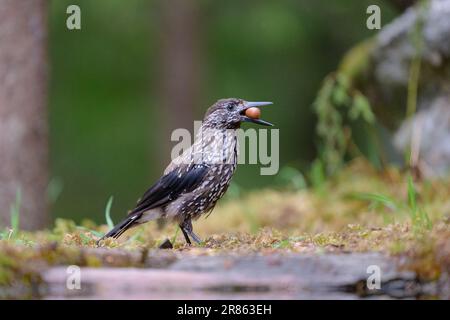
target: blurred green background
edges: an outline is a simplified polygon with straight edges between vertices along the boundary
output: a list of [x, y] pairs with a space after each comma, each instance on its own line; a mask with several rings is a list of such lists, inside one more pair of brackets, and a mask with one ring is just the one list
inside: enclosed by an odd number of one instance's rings
[[[178, 117], [175, 113], [164, 114], [167, 93], [160, 88], [165, 76], [164, 58], [170, 46], [162, 45], [173, 40], [166, 26], [178, 22], [167, 11], [176, 10], [169, 1], [121, 0], [51, 1], [50, 24], [50, 51], [51, 71], [50, 106], [51, 150], [51, 175], [54, 188], [62, 187], [60, 195], [51, 208], [53, 217], [66, 217], [79, 221], [86, 217], [102, 223], [104, 207], [109, 196], [114, 195], [113, 218], [116, 222], [158, 177], [169, 160], [169, 150], [174, 143], [170, 141], [170, 117]], [[194, 33], [186, 33], [184, 41], [195, 41], [197, 63], [192, 76], [196, 78], [197, 97], [190, 121], [201, 119], [207, 107], [220, 98], [237, 97], [249, 100], [271, 100], [276, 104], [263, 112], [264, 118], [276, 124], [280, 131], [280, 167], [289, 166], [305, 171], [316, 155], [315, 132], [316, 120], [311, 106], [323, 78], [335, 69], [344, 53], [361, 40], [373, 36], [377, 32], [366, 28], [366, 8], [374, 3], [381, 7], [383, 26], [394, 17], [395, 11], [387, 2], [370, 0], [308, 1], [285, 0], [281, 1], [258, 0], [192, 1], [191, 6], [196, 9]], [[244, 191], [278, 184], [276, 177], [259, 175], [259, 165], [243, 165], [238, 169], [234, 182]], [[71, 4], [80, 5], [82, 29], [73, 31], [66, 29], [66, 7]]]

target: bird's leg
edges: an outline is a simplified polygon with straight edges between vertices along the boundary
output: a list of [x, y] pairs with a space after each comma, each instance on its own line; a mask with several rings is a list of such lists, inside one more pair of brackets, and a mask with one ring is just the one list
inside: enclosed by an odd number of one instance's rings
[[202, 241], [200, 237], [196, 235], [192, 230], [189, 234], [192, 239], [198, 244], [200, 244]]
[[180, 224], [179, 226], [185, 238], [187, 244], [191, 245], [191, 242], [189, 237], [183, 226], [183, 224]]
[[192, 223], [190, 218], [189, 218], [185, 220], [184, 221], [180, 226], [187, 243], [190, 244], [191, 244], [190, 238], [191, 238], [198, 244], [202, 242], [202, 241], [193, 231]]

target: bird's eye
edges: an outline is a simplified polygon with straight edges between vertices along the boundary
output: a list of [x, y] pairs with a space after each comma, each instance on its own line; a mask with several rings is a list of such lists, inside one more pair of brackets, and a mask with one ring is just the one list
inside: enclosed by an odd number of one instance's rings
[[228, 111], [232, 111], [235, 107], [235, 105], [236, 104], [232, 103], [227, 105], [227, 109]]

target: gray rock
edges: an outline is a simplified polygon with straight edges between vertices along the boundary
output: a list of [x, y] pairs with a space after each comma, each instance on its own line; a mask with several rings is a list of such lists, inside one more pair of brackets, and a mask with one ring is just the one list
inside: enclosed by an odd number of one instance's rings
[[[373, 80], [376, 92], [375, 98], [380, 109], [379, 114], [393, 114], [385, 108], [403, 109], [395, 114], [406, 114], [406, 100], [411, 62], [419, 52], [422, 59], [420, 73], [420, 79], [417, 100], [417, 112], [410, 120], [402, 122], [394, 134], [394, 145], [397, 151], [401, 154], [410, 149], [412, 139], [419, 156], [418, 163], [419, 168], [425, 177], [440, 177], [448, 174], [450, 170], [450, 69], [448, 65], [450, 58], [450, 0], [431, 0], [425, 8], [418, 6], [412, 7], [380, 31], [375, 40], [375, 45], [371, 54], [373, 73]], [[418, 18], [423, 22], [423, 27], [418, 29], [423, 43], [423, 49], [418, 52], [413, 40], [413, 34], [417, 28]]]

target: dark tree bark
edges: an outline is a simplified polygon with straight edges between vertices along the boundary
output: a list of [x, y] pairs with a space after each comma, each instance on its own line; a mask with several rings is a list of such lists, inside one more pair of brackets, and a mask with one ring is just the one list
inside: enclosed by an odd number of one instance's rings
[[47, 51], [46, 47], [47, 39], [47, 0], [0, 0], [0, 7], [0, 226], [10, 226], [10, 206], [14, 203], [17, 191], [20, 189], [22, 197], [20, 213], [20, 227], [27, 230], [42, 228], [48, 223], [46, 200], [48, 153], [47, 124]]
[[164, 113], [163, 144], [165, 148], [162, 161], [166, 165], [170, 156], [170, 143], [167, 143], [172, 131], [177, 128], [182, 128], [191, 129], [193, 125], [195, 107], [198, 102], [200, 84], [199, 41], [198, 37], [199, 33], [199, 1], [174, 0], [172, 1], [162, 1], [161, 42], [162, 47], [161, 54], [162, 63], [161, 70], [161, 90], [162, 94], [161, 99]]

